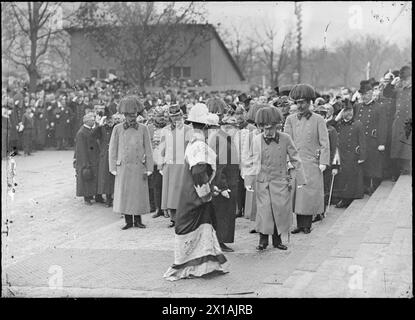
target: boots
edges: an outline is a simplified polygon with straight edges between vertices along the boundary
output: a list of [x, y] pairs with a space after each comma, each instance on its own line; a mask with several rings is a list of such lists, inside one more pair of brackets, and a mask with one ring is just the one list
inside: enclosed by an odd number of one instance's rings
[[133, 219], [132, 215], [123, 215], [125, 216], [125, 220], [126, 224], [122, 229], [123, 230], [129, 229], [129, 228], [133, 227]]
[[104, 199], [103, 199], [101, 194], [97, 194], [96, 196], [95, 194], [95, 202], [100, 203], [104, 203]]
[[134, 226], [140, 228], [145, 228], [147, 227], [143, 224], [142, 223], [141, 219], [141, 215], [134, 215]]
[[113, 200], [110, 194], [107, 194], [106, 197], [106, 207], [112, 207], [113, 205]]

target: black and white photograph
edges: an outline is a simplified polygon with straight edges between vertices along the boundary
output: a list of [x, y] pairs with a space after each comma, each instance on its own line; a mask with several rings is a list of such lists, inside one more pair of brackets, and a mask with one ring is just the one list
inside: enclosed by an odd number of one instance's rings
[[[241, 298], [413, 298], [412, 149], [412, 1], [349, 1], [183, 2], [1, 2], [2, 58], [2, 129], [1, 236], [2, 298], [169, 298], [151, 312], [158, 316], [192, 318], [209, 315], [216, 319], [226, 316], [255, 316], [259, 309]], [[221, 305], [185, 306], [179, 307], [176, 298], [221, 298]]]

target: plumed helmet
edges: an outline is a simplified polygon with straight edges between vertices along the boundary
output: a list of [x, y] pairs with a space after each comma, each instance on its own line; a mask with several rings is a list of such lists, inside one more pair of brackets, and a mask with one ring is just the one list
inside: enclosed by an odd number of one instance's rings
[[255, 123], [256, 113], [257, 115], [258, 110], [262, 109], [261, 108], [269, 106], [270, 105], [258, 103], [255, 103], [248, 111], [246, 116], [246, 120], [249, 122]]
[[122, 113], [141, 113], [144, 111], [144, 107], [142, 103], [139, 100], [138, 96], [134, 95], [130, 95], [121, 99], [120, 103], [119, 104], [119, 112]]
[[207, 100], [206, 104], [209, 112], [222, 115], [223, 114], [224, 114], [227, 109], [226, 103], [221, 99], [217, 98], [211, 98]]
[[315, 99], [316, 95], [314, 88], [310, 85], [306, 84], [296, 84], [291, 90], [289, 94], [289, 98], [292, 100], [297, 100], [304, 99], [308, 101], [313, 100]]
[[179, 116], [183, 115], [183, 113], [179, 105], [177, 104], [173, 104], [169, 106], [169, 110], [168, 111], [169, 117], [175, 116]]
[[280, 111], [277, 107], [272, 106], [268, 106], [260, 109], [258, 111], [255, 118], [255, 122], [258, 126], [265, 125], [275, 125], [280, 123], [283, 121], [283, 117]]

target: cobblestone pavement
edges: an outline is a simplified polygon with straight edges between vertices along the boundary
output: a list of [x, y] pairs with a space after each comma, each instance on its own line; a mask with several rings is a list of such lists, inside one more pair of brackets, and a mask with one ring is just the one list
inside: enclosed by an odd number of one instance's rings
[[[47, 297], [57, 296], [92, 297], [268, 297], [409, 297], [412, 293], [412, 193], [407, 190], [411, 183], [411, 176], [404, 177], [395, 184], [384, 182], [372, 197], [356, 201], [346, 210], [331, 208], [326, 219], [313, 225], [313, 232], [308, 235], [292, 235], [288, 241], [289, 251], [270, 249], [260, 253], [256, 252], [257, 235], [248, 233], [253, 223], [243, 218], [237, 219], [235, 241], [232, 245], [236, 252], [227, 254], [229, 273], [224, 275], [172, 282], [166, 281], [161, 277], [173, 261], [174, 249], [174, 230], [167, 228], [170, 220], [162, 217], [153, 220], [149, 214], [142, 218], [148, 228], [122, 231], [123, 219], [103, 205], [84, 206], [82, 199], [75, 197], [75, 179], [72, 164], [73, 151], [40, 151], [29, 157], [17, 157], [17, 192], [13, 201], [2, 187], [2, 294], [6, 296]], [[5, 186], [5, 170], [6, 162], [2, 160], [2, 186]]]

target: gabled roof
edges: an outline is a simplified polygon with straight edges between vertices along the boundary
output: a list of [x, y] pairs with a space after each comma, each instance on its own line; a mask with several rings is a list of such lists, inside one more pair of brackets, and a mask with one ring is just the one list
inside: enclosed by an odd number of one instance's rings
[[[201, 27], [210, 29], [214, 37], [218, 42], [220, 46], [229, 60], [231, 64], [237, 73], [240, 78], [241, 82], [242, 81], [246, 80], [242, 73], [234, 58], [232, 56], [217, 32], [213, 25], [209, 24], [187, 24], [189, 25], [184, 25], [182, 26], [193, 28], [199, 28]], [[76, 32], [80, 32], [85, 29], [81, 27], [72, 26], [65, 29], [69, 34], [72, 34]]]

